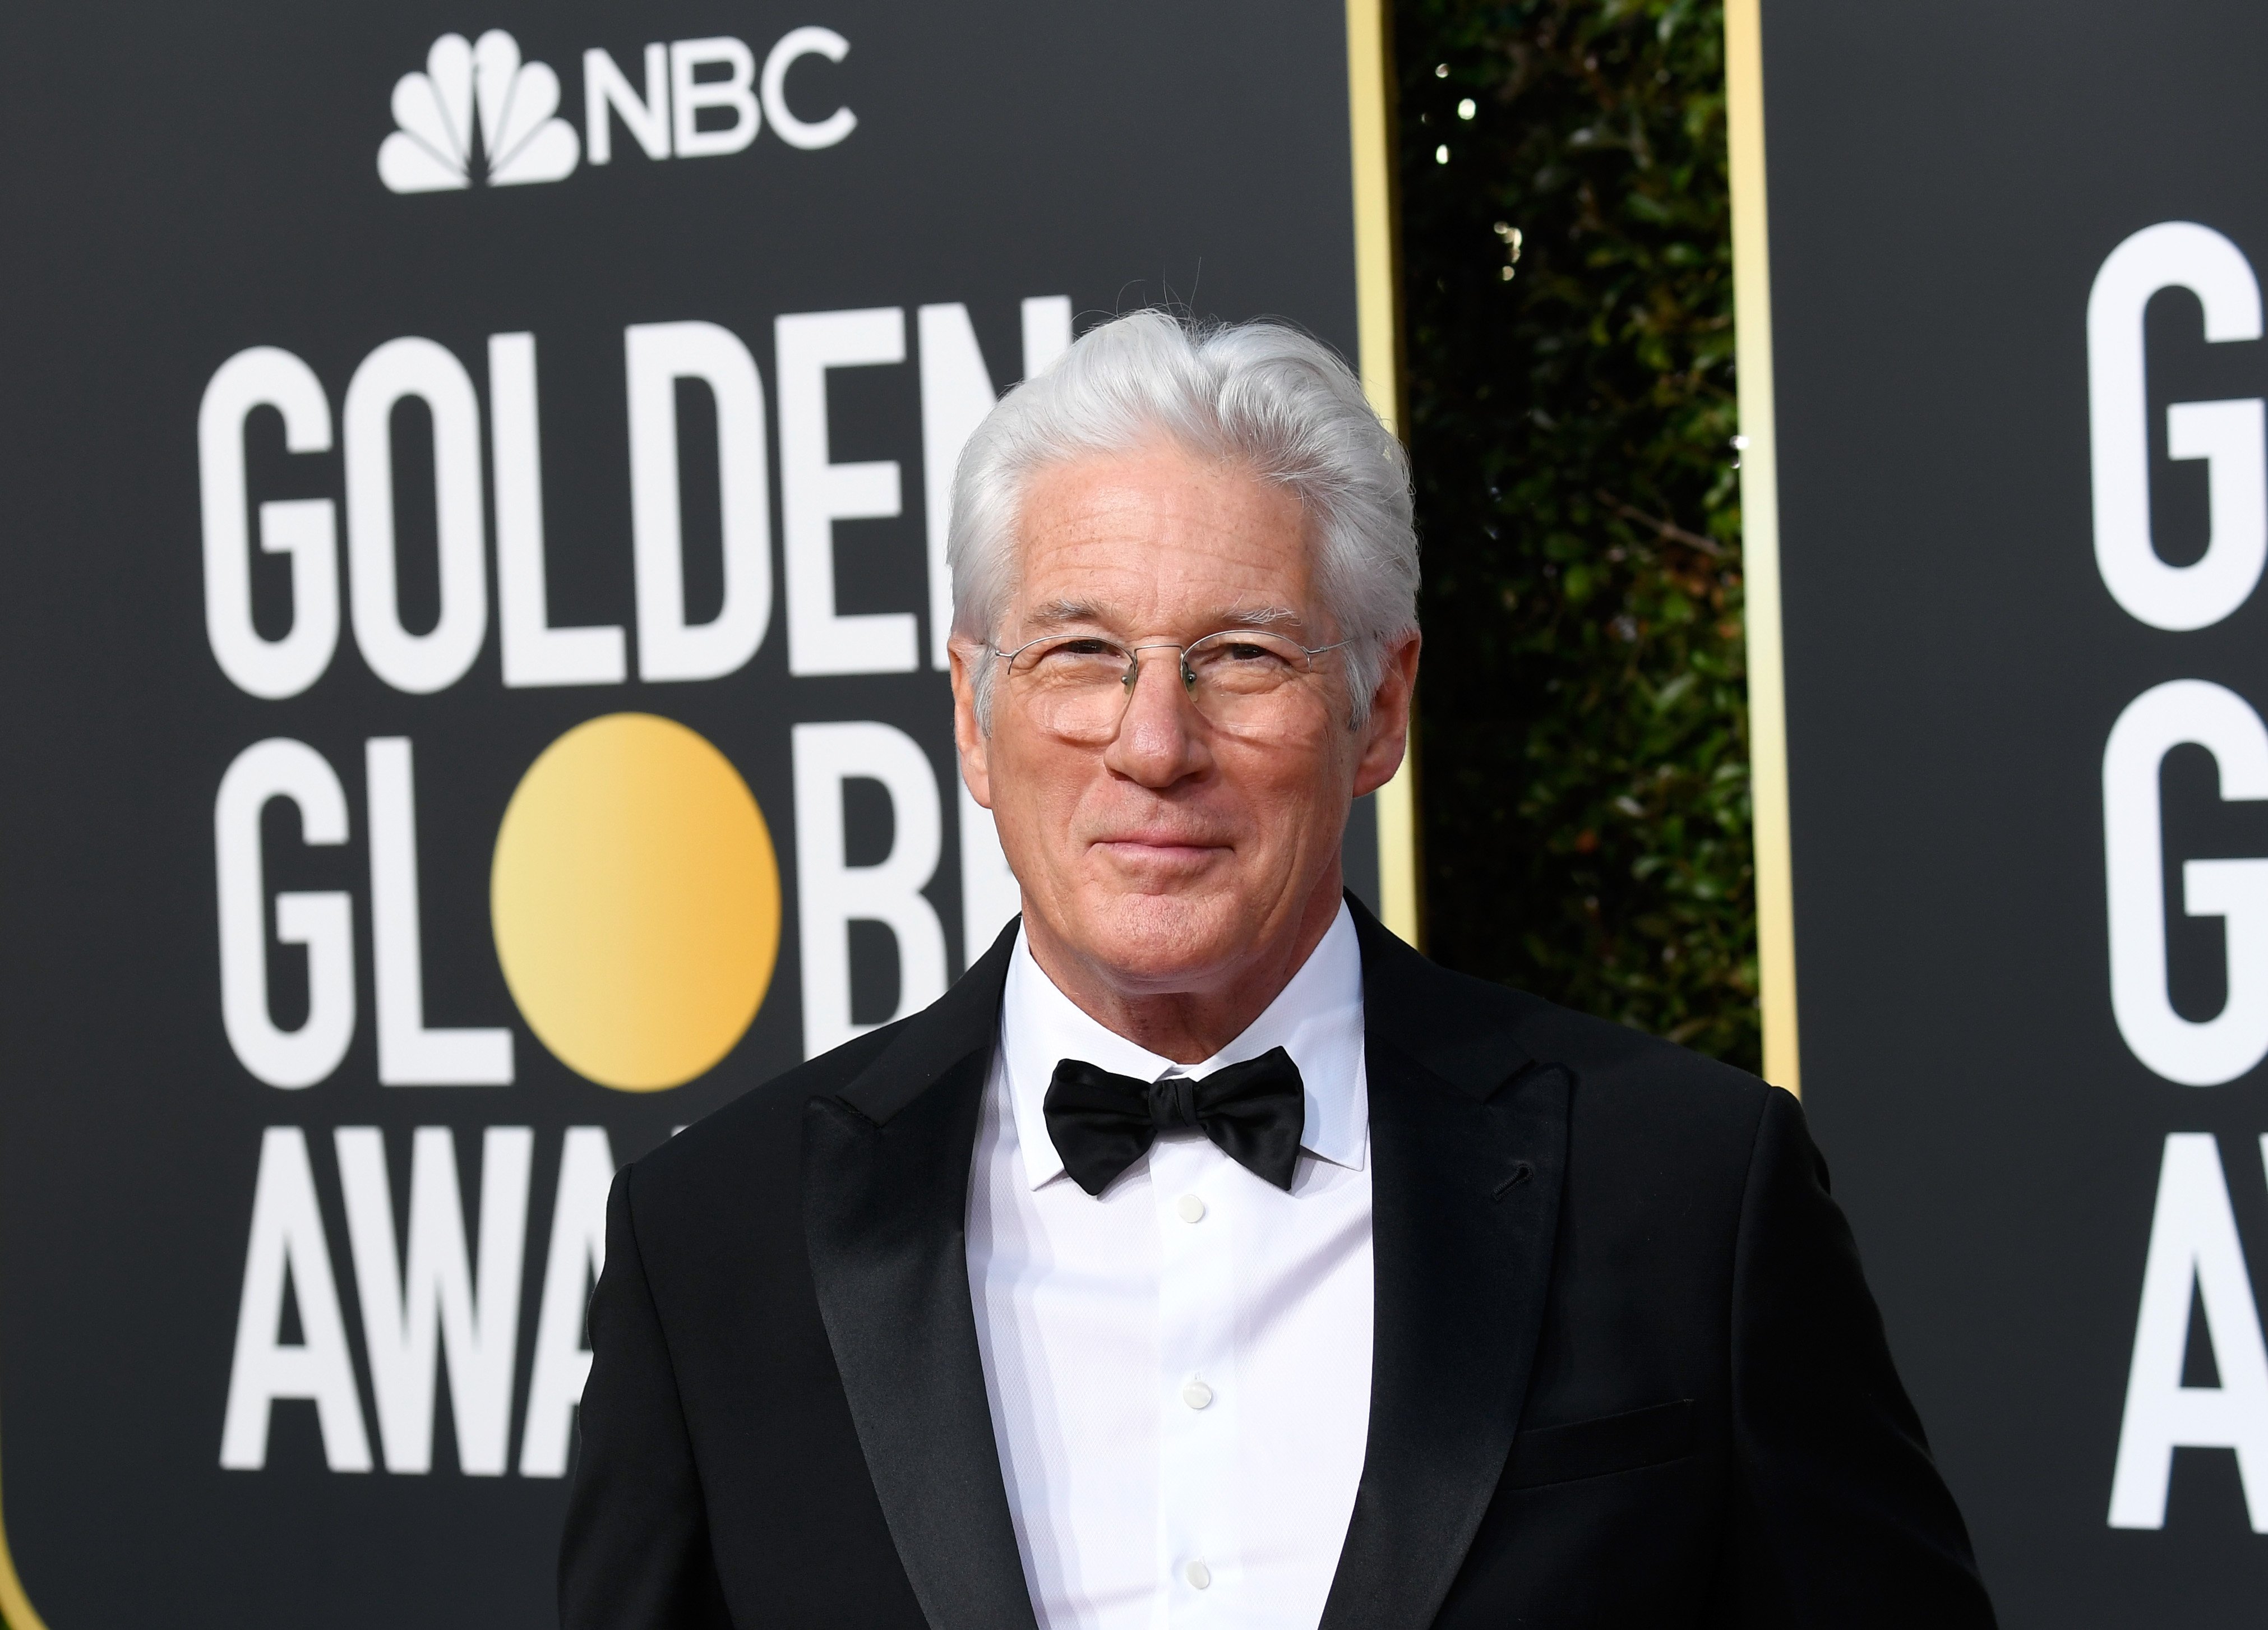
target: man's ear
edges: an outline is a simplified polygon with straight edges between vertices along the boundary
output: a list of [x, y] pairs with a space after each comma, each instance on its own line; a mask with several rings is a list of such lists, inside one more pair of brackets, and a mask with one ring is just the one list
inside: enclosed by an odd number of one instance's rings
[[989, 782], [989, 740], [978, 724], [975, 704], [973, 662], [990, 660], [981, 646], [956, 637], [949, 641], [949, 660], [954, 705], [954, 731], [956, 749], [964, 781], [976, 803], [989, 810], [991, 807]]
[[1370, 713], [1361, 730], [1362, 738], [1353, 792], [1359, 797], [1376, 790], [1392, 778], [1406, 756], [1415, 683], [1423, 638], [1415, 629], [1387, 649]]

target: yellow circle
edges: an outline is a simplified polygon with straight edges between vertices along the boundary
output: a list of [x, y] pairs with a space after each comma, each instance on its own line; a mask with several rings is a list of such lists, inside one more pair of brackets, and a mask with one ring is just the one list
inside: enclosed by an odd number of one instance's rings
[[535, 1035], [569, 1068], [608, 1088], [640, 1092], [672, 1088], [712, 1068], [740, 1040], [759, 1008], [775, 968], [782, 918], [777, 855], [761, 811], [741, 776], [713, 745], [687, 726], [655, 715], [623, 712], [588, 720], [557, 738], [526, 771], [506, 808], [497, 836], [491, 873], [492, 927], [500, 963], [513, 999]]

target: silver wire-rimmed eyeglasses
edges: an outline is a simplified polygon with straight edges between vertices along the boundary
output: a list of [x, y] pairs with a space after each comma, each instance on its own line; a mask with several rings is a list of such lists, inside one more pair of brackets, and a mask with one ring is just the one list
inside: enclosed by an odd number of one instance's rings
[[1184, 689], [1201, 714], [1214, 726], [1241, 734], [1260, 734], [1288, 722], [1309, 690], [1299, 682], [1314, 671], [1314, 659], [1353, 643], [1351, 639], [1314, 648], [1271, 631], [1245, 628], [1219, 631], [1186, 644], [1152, 641], [1130, 645], [1093, 632], [1064, 632], [1044, 636], [1008, 651], [989, 645], [990, 654], [1004, 662], [1015, 701], [1043, 729], [1070, 741], [1094, 743], [1114, 738], [1138, 683], [1143, 652], [1176, 651]]

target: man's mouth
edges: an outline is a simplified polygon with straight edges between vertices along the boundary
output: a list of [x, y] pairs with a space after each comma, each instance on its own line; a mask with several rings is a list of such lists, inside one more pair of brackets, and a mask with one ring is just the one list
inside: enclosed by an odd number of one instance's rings
[[1227, 852], [1233, 845], [1188, 834], [1160, 832], [1121, 833], [1094, 840], [1092, 846], [1129, 860], [1199, 859]]

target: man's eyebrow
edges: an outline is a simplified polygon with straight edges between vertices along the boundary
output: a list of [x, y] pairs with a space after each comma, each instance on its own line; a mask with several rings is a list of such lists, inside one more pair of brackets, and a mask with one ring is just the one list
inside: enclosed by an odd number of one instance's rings
[[1306, 620], [1293, 608], [1279, 605], [1254, 608], [1225, 614], [1220, 621], [1222, 628], [1247, 628], [1272, 629], [1283, 627], [1304, 627]]
[[1025, 620], [1028, 624], [1058, 626], [1074, 623], [1099, 623], [1104, 620], [1098, 608], [1091, 602], [1064, 599], [1060, 599], [1031, 608]]

